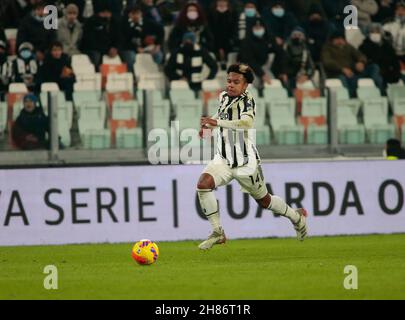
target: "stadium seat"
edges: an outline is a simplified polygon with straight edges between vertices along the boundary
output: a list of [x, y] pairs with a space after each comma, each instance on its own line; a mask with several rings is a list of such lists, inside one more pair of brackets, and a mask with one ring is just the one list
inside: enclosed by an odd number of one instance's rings
[[303, 144], [304, 140], [304, 129], [301, 125], [297, 125], [295, 117], [295, 101], [292, 99], [286, 99], [278, 101], [271, 101], [269, 107], [270, 124], [275, 135], [276, 141], [280, 144], [285, 144], [289, 145], [294, 144]]
[[372, 98], [380, 98], [381, 96], [380, 90], [376, 87], [358, 87], [357, 90], [357, 95], [360, 100], [364, 100]]
[[134, 92], [133, 77], [132, 73], [124, 73], [116, 74], [112, 73], [114, 74], [108, 74], [107, 76], [106, 91], [109, 92], [128, 92], [132, 94], [132, 96]]
[[95, 67], [92, 63], [89, 58], [86, 54], [76, 54], [72, 56], [71, 63], [72, 68], [74, 73], [76, 77], [81, 75], [88, 74], [92, 74], [96, 73]]
[[116, 74], [127, 73], [127, 65], [125, 64], [114, 65], [106, 64], [101, 64], [100, 67], [100, 72], [102, 76], [102, 88], [105, 89], [107, 81], [107, 78], [109, 74]]
[[5, 102], [0, 102], [0, 134], [4, 132], [7, 126], [7, 103]]
[[169, 93], [170, 99], [171, 101], [174, 105], [180, 102], [186, 102], [184, 101], [190, 102], [191, 100], [191, 102], [196, 100], [195, 93], [190, 89], [171, 89]]
[[[48, 92], [52, 92], [50, 91], [42, 91], [40, 94], [40, 100], [45, 113], [46, 114], [48, 114]], [[54, 91], [57, 95], [57, 100], [58, 108], [65, 104], [66, 102], [66, 100], [65, 95], [63, 91]]]
[[97, 102], [85, 102], [81, 105], [80, 105], [78, 122], [79, 132], [84, 132], [89, 129], [103, 129], [105, 124], [106, 109], [106, 105], [104, 101], [99, 101]]
[[203, 103], [199, 100], [195, 100], [193, 101], [180, 101], [176, 103], [176, 120], [179, 121], [179, 127], [181, 132], [184, 129], [192, 128], [198, 130], [200, 126], [200, 119], [203, 112]]
[[325, 80], [325, 87], [332, 88], [342, 88], [343, 86], [343, 85], [342, 81], [338, 78], [330, 78]]
[[266, 104], [264, 99], [258, 99], [254, 101], [256, 101], [255, 114], [255, 127], [256, 129], [265, 127], [266, 125], [267, 127], [266, 118]]
[[358, 123], [356, 113], [352, 107], [344, 105], [337, 108], [337, 123], [339, 139], [339, 143], [346, 144], [363, 144], [365, 141], [365, 130], [364, 125]]
[[143, 144], [143, 135], [142, 128], [135, 128], [131, 129], [123, 128], [118, 128], [116, 132], [116, 147], [119, 148], [142, 148]]
[[302, 103], [302, 110], [301, 115], [307, 117], [312, 117], [325, 116], [326, 118], [327, 112], [327, 105], [326, 98], [324, 97], [319, 97], [317, 98], [303, 98]]
[[25, 83], [11, 83], [9, 84], [8, 93], [28, 93], [28, 89]]
[[366, 128], [370, 143], [383, 144], [388, 139], [395, 136], [395, 128], [394, 124], [388, 123], [388, 102], [386, 97], [377, 98], [365, 100], [363, 109], [364, 119], [364, 124]]
[[271, 86], [268, 86], [263, 89], [263, 96], [267, 103], [275, 99], [279, 100], [280, 99], [284, 99], [288, 98], [288, 93], [286, 89], [282, 87], [275, 86], [269, 87]]
[[82, 132], [81, 136], [83, 147], [86, 149], [106, 149], [111, 147], [111, 134], [109, 130], [107, 129], [88, 129]]
[[41, 92], [56, 92], [60, 91], [59, 85], [57, 83], [53, 82], [46, 82], [41, 84]]
[[152, 113], [152, 121], [151, 128], [149, 129], [156, 128], [168, 129], [170, 124], [170, 102], [167, 100], [163, 100], [160, 102], [154, 102]]
[[122, 61], [119, 55], [117, 55], [113, 58], [108, 56], [109, 55], [103, 55], [102, 60], [102, 64], [114, 65], [118, 65], [122, 64]]
[[139, 111], [139, 107], [137, 101], [133, 100], [129, 100], [127, 101], [114, 101], [112, 107], [112, 119], [115, 120], [128, 120], [133, 119], [137, 120], [138, 119]]
[[307, 143], [310, 144], [327, 144], [328, 142], [328, 135], [327, 126], [325, 125], [320, 126], [314, 125], [309, 125], [307, 129]]
[[74, 91], [73, 94], [73, 98], [74, 104], [77, 109], [79, 109], [81, 104], [88, 102], [96, 102], [100, 101], [101, 97], [101, 92], [97, 91]]
[[405, 98], [395, 98], [393, 102], [393, 111], [394, 115], [396, 115], [405, 116]]
[[374, 82], [373, 79], [369, 78], [360, 78], [362, 79], [358, 79], [358, 81], [357, 86], [361, 88], [362, 87], [376, 87]]
[[158, 65], [154, 62], [151, 54], [147, 53], [136, 54], [136, 60], [134, 64], [134, 70], [136, 78], [139, 79], [144, 77], [148, 78], [148, 76], [158, 73], [159, 73]]
[[213, 80], [204, 80], [202, 83], [202, 90], [205, 91], [215, 91], [222, 90], [223, 88], [223, 84], [218, 81], [220, 80], [216, 79], [211, 79]]
[[185, 80], [174, 80], [170, 81], [170, 89], [175, 90], [181, 89], [180, 90], [190, 89], [188, 82]]
[[389, 101], [391, 104], [392, 105], [394, 104], [396, 99], [404, 99], [405, 97], [405, 87], [404, 85], [392, 84], [388, 84], [387, 90], [387, 94]]
[[84, 74], [77, 74], [76, 77], [76, 81], [74, 84], [74, 91], [101, 91], [102, 89], [102, 80], [101, 73], [96, 73], [88, 74], [82, 73]]
[[219, 104], [218, 100], [209, 100], [207, 104], [207, 116], [212, 117], [216, 112], [217, 114], [218, 109], [220, 104]]
[[269, 125], [263, 125], [263, 126], [259, 128], [255, 128], [256, 130], [256, 144], [259, 145], [270, 145], [271, 143], [271, 131]]
[[15, 55], [17, 51], [16, 44], [17, 35], [18, 29], [14, 28], [5, 28], [4, 31], [8, 45], [8, 55], [11, 56]]

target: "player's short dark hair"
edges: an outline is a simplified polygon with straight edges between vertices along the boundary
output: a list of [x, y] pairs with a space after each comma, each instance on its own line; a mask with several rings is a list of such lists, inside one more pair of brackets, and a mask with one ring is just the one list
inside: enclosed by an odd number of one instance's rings
[[243, 75], [247, 83], [252, 83], [254, 79], [254, 75], [253, 71], [250, 66], [246, 65], [248, 64], [239, 63], [235, 63], [235, 64], [230, 65], [227, 70], [227, 74], [231, 73], [232, 72], [237, 73]]

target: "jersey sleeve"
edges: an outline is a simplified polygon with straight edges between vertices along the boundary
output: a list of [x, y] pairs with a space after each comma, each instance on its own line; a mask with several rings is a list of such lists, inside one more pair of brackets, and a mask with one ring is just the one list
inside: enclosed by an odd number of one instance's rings
[[255, 119], [256, 103], [254, 99], [251, 95], [247, 95], [243, 100], [241, 104], [242, 104], [241, 118], [243, 116], [248, 116], [252, 118], [253, 119]]

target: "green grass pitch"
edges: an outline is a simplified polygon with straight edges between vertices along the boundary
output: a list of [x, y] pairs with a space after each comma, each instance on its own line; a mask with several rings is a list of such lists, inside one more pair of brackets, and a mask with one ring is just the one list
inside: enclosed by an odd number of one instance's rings
[[[9, 247], [0, 247], [0, 299], [405, 299], [405, 234], [388, 235], [313, 237], [301, 243], [294, 239], [257, 239], [231, 240], [206, 252], [198, 251], [197, 241], [173, 242], [159, 242], [160, 255], [156, 264], [149, 266], [138, 266], [130, 256], [132, 244], [109, 244]], [[58, 290], [45, 290], [42, 284], [46, 275], [42, 271], [46, 265], [55, 265], [58, 269]], [[358, 271], [358, 290], [346, 290], [343, 286], [345, 265], [355, 265]]]

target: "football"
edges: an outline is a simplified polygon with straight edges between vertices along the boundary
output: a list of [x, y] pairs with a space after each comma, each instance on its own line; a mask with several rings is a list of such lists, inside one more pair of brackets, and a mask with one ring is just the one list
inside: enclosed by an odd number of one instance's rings
[[132, 249], [132, 257], [138, 264], [143, 265], [149, 265], [155, 263], [159, 255], [159, 251], [158, 247], [156, 243], [150, 240], [146, 239], [142, 239], [136, 243], [135, 244]]

